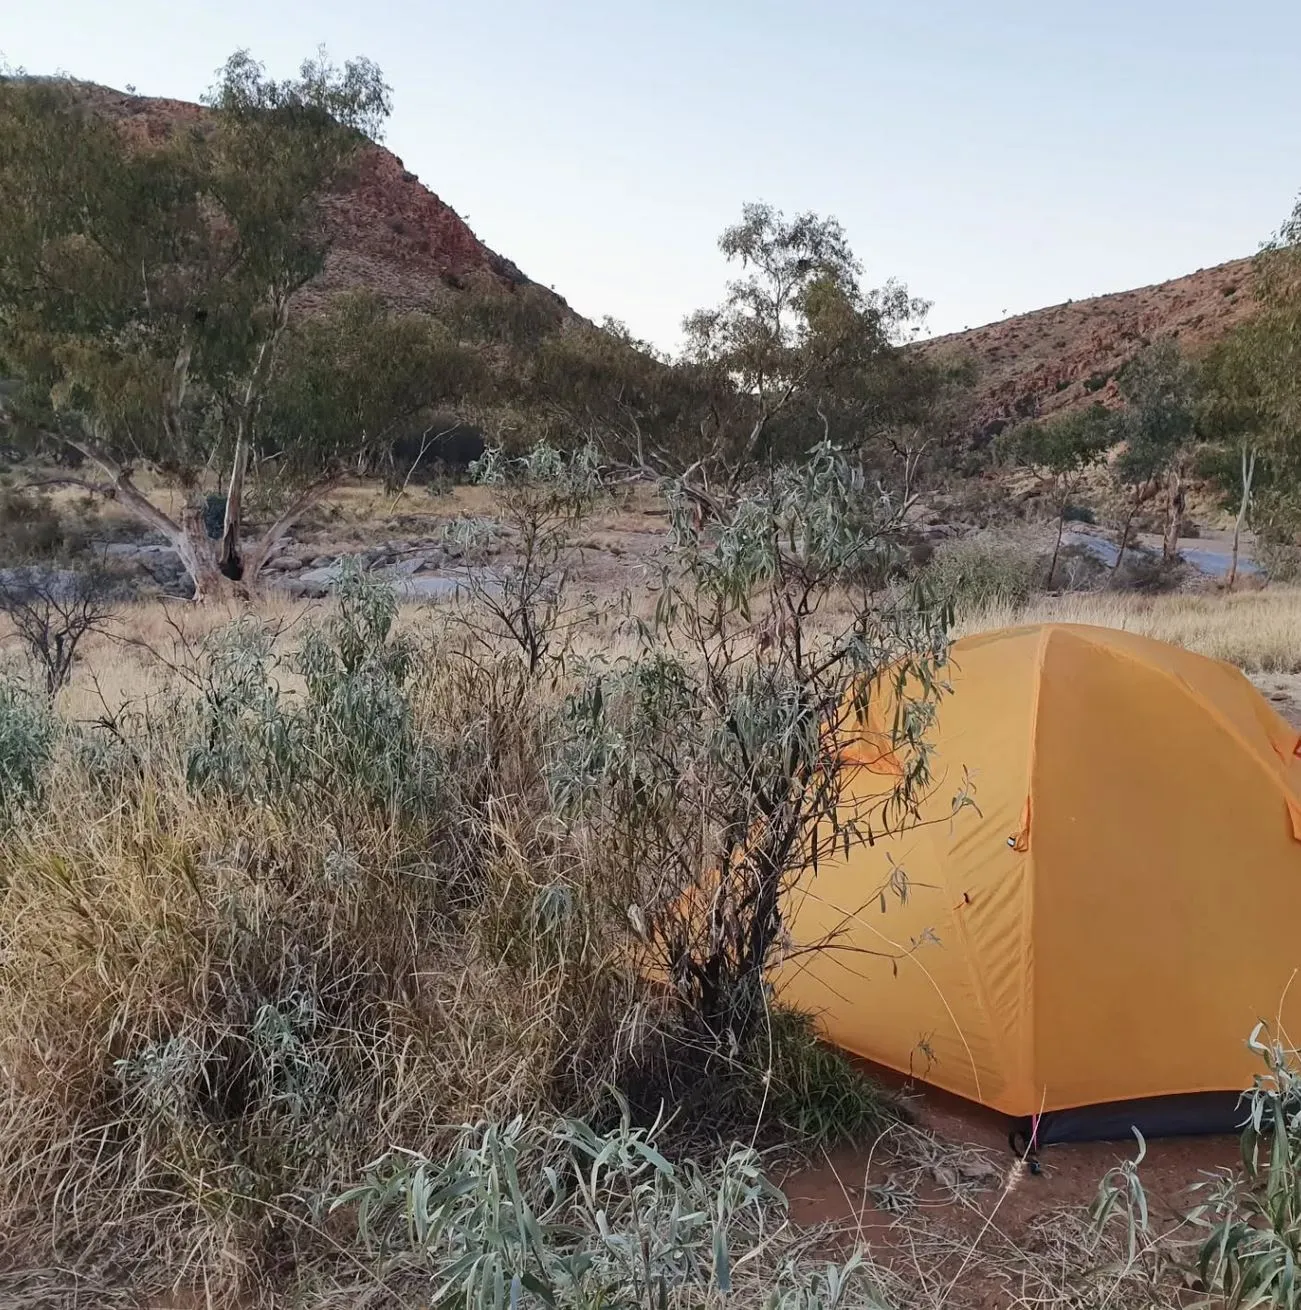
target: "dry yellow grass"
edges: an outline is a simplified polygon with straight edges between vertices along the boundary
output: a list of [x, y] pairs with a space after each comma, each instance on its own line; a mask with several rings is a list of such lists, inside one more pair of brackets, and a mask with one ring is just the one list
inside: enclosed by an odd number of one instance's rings
[[[1301, 674], [1301, 587], [1272, 587], [1233, 595], [1217, 592], [1148, 596], [1125, 593], [1084, 593], [1038, 598], [1025, 607], [993, 607], [960, 615], [954, 635], [960, 636], [1023, 623], [1050, 621], [1094, 624], [1139, 633], [1235, 664], [1250, 674]], [[151, 600], [128, 606], [117, 616], [110, 634], [88, 636], [71, 685], [61, 695], [60, 711], [74, 719], [96, 719], [103, 711], [152, 694], [160, 688], [168, 662], [184, 662], [187, 646], [195, 647], [206, 634], [248, 611], [249, 607], [195, 606], [182, 600]], [[291, 599], [273, 592], [251, 607], [251, 612], [283, 633], [283, 646], [291, 649], [304, 624], [321, 618], [330, 607], [329, 601]], [[443, 623], [442, 606], [414, 603], [401, 606], [400, 625], [426, 634]], [[0, 658], [18, 658], [12, 636], [0, 618]], [[600, 648], [610, 655], [613, 633], [602, 632]]]
[[[281, 635], [281, 646], [291, 648], [305, 621], [321, 616], [327, 602], [292, 599], [282, 593], [272, 593], [251, 607], [213, 605], [198, 606], [181, 599], [141, 601], [119, 609], [103, 631], [88, 634], [82, 642], [71, 682], [59, 695], [58, 708], [63, 717], [76, 721], [94, 720], [157, 694], [166, 684], [172, 666], [190, 667], [205, 636], [233, 621], [242, 613], [252, 613]], [[23, 666], [21, 647], [7, 620], [0, 615], [0, 666]]]
[[1274, 587], [1233, 594], [1215, 592], [1178, 594], [1148, 597], [1122, 593], [1080, 593], [1057, 597], [1043, 597], [1022, 608], [992, 608], [961, 616], [957, 633], [963, 635], [1023, 623], [1050, 621], [1092, 624], [1125, 630], [1164, 641], [1238, 666], [1248, 673], [1301, 673], [1301, 588]]
[[[42, 804], [0, 818], [0, 1304], [152, 1304], [161, 1287], [201, 1288], [209, 1306], [317, 1304], [290, 1290], [277, 1300], [267, 1232], [287, 1222], [291, 1244], [319, 1254], [313, 1277], [370, 1269], [299, 1201], [310, 1192], [327, 1200], [361, 1177], [366, 1163], [396, 1144], [437, 1156], [447, 1145], [446, 1125], [527, 1113], [586, 1112], [614, 1075], [622, 1049], [612, 1036], [645, 989], [606, 947], [604, 920], [575, 935], [520, 932], [538, 892], [561, 875], [583, 905], [609, 868], [594, 861], [592, 881], [580, 883], [579, 860], [552, 863], [534, 836], [538, 787], [528, 731], [505, 734], [489, 755], [474, 746], [501, 682], [492, 672], [425, 661], [410, 689], [418, 742], [400, 758], [410, 789], [367, 792], [359, 772], [323, 763], [354, 719], [298, 739], [297, 768], [315, 770], [307, 784], [277, 791], [196, 783], [187, 768], [212, 739], [193, 716], [157, 701], [147, 722], [130, 715], [116, 734], [67, 734], [48, 767]], [[138, 701], [167, 687], [170, 663], [197, 669], [196, 643], [235, 614], [181, 604], [133, 606], [121, 615], [119, 638], [99, 638], [60, 700], [61, 718], [99, 718], [104, 700]], [[273, 599], [258, 614], [281, 628], [313, 608]], [[486, 787], [498, 787], [489, 814], [476, 807]], [[279, 638], [287, 651], [300, 643], [297, 625]], [[258, 1026], [269, 1014], [285, 1039]]]

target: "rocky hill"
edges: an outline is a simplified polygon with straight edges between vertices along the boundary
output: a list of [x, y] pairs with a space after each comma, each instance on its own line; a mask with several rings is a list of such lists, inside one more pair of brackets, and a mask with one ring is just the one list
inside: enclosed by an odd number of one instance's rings
[[1016, 418], [1049, 413], [1098, 400], [1108, 402], [1116, 400], [1115, 373], [1139, 348], [1158, 337], [1174, 335], [1191, 351], [1210, 344], [1251, 313], [1251, 259], [1241, 259], [1152, 286], [1058, 305], [926, 342], [921, 350], [953, 352], [973, 356], [979, 371], [975, 416], [976, 429], [989, 435]]
[[[362, 287], [377, 291], [397, 308], [426, 308], [440, 295], [477, 275], [488, 276], [509, 289], [534, 284], [536, 294], [553, 304], [557, 313], [569, 317], [573, 313], [559, 295], [535, 284], [509, 260], [484, 245], [452, 207], [426, 187], [393, 153], [379, 146], [367, 146], [352, 169], [348, 186], [324, 201], [330, 247], [323, 275], [306, 291], [309, 300], [334, 291]], [[86, 83], [84, 93], [97, 110], [121, 122], [129, 133], [159, 141], [182, 126], [201, 124], [207, 112], [202, 106], [182, 101], [133, 95]]]

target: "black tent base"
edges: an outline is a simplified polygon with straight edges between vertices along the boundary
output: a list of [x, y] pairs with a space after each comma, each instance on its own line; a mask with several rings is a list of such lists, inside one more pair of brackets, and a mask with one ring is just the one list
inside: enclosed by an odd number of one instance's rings
[[1020, 1153], [1058, 1143], [1133, 1140], [1135, 1129], [1146, 1139], [1180, 1136], [1236, 1134], [1243, 1128], [1249, 1113], [1245, 1097], [1239, 1092], [1208, 1092], [1132, 1100], [1047, 1112], [1035, 1118], [1015, 1120], [1010, 1139]]

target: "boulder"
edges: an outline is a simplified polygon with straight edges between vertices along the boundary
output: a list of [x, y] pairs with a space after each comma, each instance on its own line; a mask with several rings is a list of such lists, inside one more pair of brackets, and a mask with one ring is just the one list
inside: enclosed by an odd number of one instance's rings
[[341, 573], [341, 568], [337, 564], [325, 567], [309, 569], [298, 574], [297, 581], [301, 586], [308, 588], [328, 588], [336, 583]]
[[408, 577], [420, 572], [427, 564], [426, 558], [422, 555], [416, 555], [396, 562], [385, 570], [386, 576], [397, 577]]

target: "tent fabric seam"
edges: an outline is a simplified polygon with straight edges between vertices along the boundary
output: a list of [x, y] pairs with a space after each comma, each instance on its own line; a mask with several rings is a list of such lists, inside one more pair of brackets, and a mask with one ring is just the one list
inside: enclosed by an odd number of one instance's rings
[[[1033, 1099], [1034, 1087], [1036, 1016], [1033, 943], [1035, 915], [1034, 880], [1034, 844], [1031, 834], [1027, 831], [1025, 855], [1021, 868], [1022, 886], [1021, 928], [1022, 1020], [1023, 1030], [1020, 1036], [1020, 1064], [1018, 1068], [1018, 1086], [1028, 1102]], [[1033, 697], [1030, 709], [1025, 793], [1029, 825], [1035, 820], [1033, 800], [1041, 693], [1048, 648], [1053, 628], [1046, 626], [1039, 632], [1033, 672]]]

